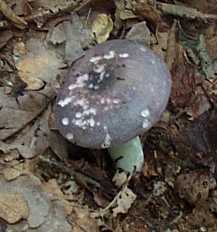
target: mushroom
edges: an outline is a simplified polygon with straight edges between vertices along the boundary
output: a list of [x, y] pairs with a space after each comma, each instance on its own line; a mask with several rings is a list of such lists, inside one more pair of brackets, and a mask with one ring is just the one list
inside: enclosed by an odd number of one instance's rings
[[167, 104], [170, 93], [171, 85], [171, 80], [170, 75], [166, 66], [162, 59], [156, 55], [150, 50], [137, 42], [128, 40], [111, 40], [106, 42], [99, 44], [86, 51], [85, 55], [75, 62], [69, 70], [66, 76], [64, 84], [58, 93], [54, 111], [57, 127], [62, 135], [70, 141], [82, 147], [99, 149], [104, 148], [108, 148], [112, 158], [116, 162], [116, 166], [129, 173], [140, 172], [144, 159], [142, 146], [138, 136], [152, 127], [159, 119]]

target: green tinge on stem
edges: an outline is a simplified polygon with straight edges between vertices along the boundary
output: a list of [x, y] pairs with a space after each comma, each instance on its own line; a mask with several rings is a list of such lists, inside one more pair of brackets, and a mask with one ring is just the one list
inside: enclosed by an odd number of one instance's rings
[[134, 138], [126, 143], [119, 145], [114, 146], [108, 149], [111, 157], [116, 163], [116, 168], [119, 168], [131, 174], [135, 171], [138, 172], [140, 172], [144, 162], [144, 158], [143, 151], [140, 139], [138, 136]]

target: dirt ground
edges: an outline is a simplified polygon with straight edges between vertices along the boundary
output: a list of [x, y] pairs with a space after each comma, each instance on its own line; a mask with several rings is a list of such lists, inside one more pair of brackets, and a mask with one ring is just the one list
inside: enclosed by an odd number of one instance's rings
[[[217, 172], [216, 168], [217, 154], [217, 0], [158, 0], [42, 0], [0, 0], [0, 232], [35, 232], [111, 232], [217, 232], [217, 188], [216, 184]], [[54, 124], [53, 106], [57, 92], [64, 81], [65, 74], [74, 61], [85, 54], [85, 50], [105, 41], [116, 38], [136, 40], [149, 47], [156, 53], [164, 58], [172, 77], [172, 89], [168, 105], [159, 122], [141, 137], [145, 159], [142, 172], [130, 178], [120, 187], [116, 187], [113, 180], [115, 168], [106, 150], [94, 150], [82, 148], [66, 141], [58, 132]]]

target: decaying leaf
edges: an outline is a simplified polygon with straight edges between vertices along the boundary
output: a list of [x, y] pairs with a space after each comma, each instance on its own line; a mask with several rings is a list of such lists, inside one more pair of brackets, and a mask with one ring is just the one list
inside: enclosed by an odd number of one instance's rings
[[172, 68], [171, 70], [173, 83], [171, 96], [171, 100], [173, 104], [177, 107], [185, 107], [189, 105], [196, 87], [196, 83], [200, 81], [199, 76], [197, 79], [196, 71], [196, 67], [187, 62], [185, 57], [184, 55], [185, 51], [182, 46], [181, 46], [177, 44], [176, 48], [175, 49], [176, 53], [175, 62], [173, 62]]
[[64, 30], [64, 25], [65, 24], [61, 23], [55, 26], [55, 27], [50, 29], [47, 35], [47, 41], [53, 44], [53, 45], [57, 45], [61, 44], [65, 42], [66, 38]]
[[172, 26], [169, 32], [168, 37], [167, 43], [166, 58], [166, 62], [169, 69], [170, 71], [172, 67], [172, 66], [175, 61], [176, 55], [176, 45], [177, 47], [176, 42], [177, 44], [176, 39], [177, 21], [174, 21]]
[[116, 9], [116, 14], [115, 12], [116, 17], [122, 20], [133, 19], [138, 17], [134, 14], [133, 10], [133, 6], [131, 1], [130, 0], [124, 1], [126, 0], [117, 0], [115, 1]]
[[[13, 231], [23, 231], [19, 230], [20, 226], [25, 226], [28, 232], [33, 230], [37, 232], [61, 232], [59, 231], [70, 232], [71, 228], [67, 221], [62, 202], [58, 200], [53, 201], [53, 198], [51, 192], [50, 194], [43, 191], [41, 187], [41, 183], [39, 179], [33, 176], [29, 176], [21, 176], [15, 180], [9, 182], [4, 180], [2, 177], [0, 180], [0, 206], [3, 202], [3, 206], [7, 206], [6, 210], [8, 217], [14, 223], [23, 218], [27, 219], [26, 220], [14, 225], [9, 225], [9, 229]], [[14, 196], [20, 196], [20, 199], [16, 197], [16, 202]], [[4, 211], [0, 210], [0, 216], [2, 217], [1, 213]], [[28, 204], [28, 211], [25, 209]]]
[[77, 232], [90, 231], [99, 232], [99, 229], [95, 219], [91, 218], [89, 210], [87, 207], [82, 208], [78, 207], [75, 207], [73, 211], [72, 216], [73, 232]]
[[194, 39], [189, 38], [184, 34], [186, 33], [180, 33], [180, 38], [184, 47], [186, 48], [188, 55], [193, 62], [197, 65], [198, 65], [198, 68], [203, 75], [210, 79], [213, 79], [214, 77], [214, 73], [215, 73], [212, 61], [210, 57], [207, 49], [205, 40], [204, 35], [201, 34], [196, 37], [198, 38]]
[[[22, 107], [17, 104], [14, 98], [6, 96], [3, 92], [1, 87], [0, 90], [0, 97], [2, 105], [0, 111], [0, 139], [3, 140], [7, 139], [22, 129], [22, 133], [19, 133], [16, 138], [0, 143], [0, 149], [5, 153], [9, 153], [14, 150], [18, 151], [20, 155], [26, 158], [31, 158], [37, 155], [41, 154], [47, 149], [48, 145], [48, 137], [47, 139], [48, 131], [48, 118], [50, 107], [43, 115], [42, 113], [46, 108], [48, 103], [43, 95], [37, 94], [32, 98], [21, 97], [20, 100], [22, 103]], [[40, 118], [37, 117], [42, 114]], [[30, 123], [35, 120], [33, 124]]]
[[48, 136], [49, 146], [52, 150], [57, 156], [60, 160], [64, 160], [66, 161], [69, 157], [68, 158], [67, 145], [67, 141], [56, 131], [50, 131]]
[[21, 194], [14, 192], [15, 193], [6, 192], [2, 192], [1, 190], [0, 195], [0, 217], [9, 223], [15, 223], [21, 220], [22, 219], [26, 219], [28, 216], [29, 211], [27, 203]]
[[13, 33], [12, 32], [7, 30], [8, 31], [1, 31], [0, 34], [0, 49], [4, 47], [7, 43], [13, 36]]
[[123, 189], [117, 199], [117, 204], [116, 202], [117, 206], [116, 207], [112, 209], [113, 213], [114, 218], [115, 217], [120, 213], [125, 213], [123, 214], [127, 213], [131, 206], [135, 200], [136, 199], [136, 195], [127, 187]]
[[158, 43], [153, 45], [152, 50], [153, 48], [154, 53], [155, 52], [163, 58], [165, 57], [165, 51], [167, 50], [168, 44], [167, 45], [168, 37], [168, 33], [166, 32], [158, 32], [157, 35], [157, 39]]
[[33, 125], [28, 125], [24, 130], [23, 128], [22, 133], [19, 133], [19, 134], [14, 141], [17, 145], [22, 144], [23, 150], [19, 150], [22, 157], [27, 158], [31, 158], [37, 155], [41, 155], [45, 152], [49, 145], [48, 136], [48, 131], [49, 131], [48, 127], [49, 115], [51, 110], [49, 106], [48, 109], [38, 118], [35, 121]]
[[150, 21], [151, 26], [156, 30], [157, 26], [161, 19], [161, 15], [160, 13], [154, 5], [155, 4], [150, 4], [151, 1], [143, 0], [138, 0], [132, 5], [134, 6], [134, 10], [135, 14], [139, 16], [140, 17], [145, 18], [149, 23]]
[[170, 4], [158, 2], [157, 7], [160, 10], [165, 14], [169, 14], [172, 15], [186, 18], [191, 19], [201, 19], [205, 21], [208, 19], [217, 19], [217, 15], [213, 14], [205, 14], [199, 11], [195, 8], [188, 7], [181, 5]]
[[56, 76], [60, 73], [60, 69], [63, 61], [60, 56], [58, 56], [56, 52], [45, 45], [41, 39], [35, 39], [31, 38], [33, 39], [28, 40], [26, 44], [21, 45], [19, 44], [23, 42], [18, 42], [18, 44], [15, 44], [15, 51], [16, 59], [15, 59], [19, 77], [27, 84], [27, 89], [31, 89], [35, 90], [39, 89], [44, 86], [44, 81], [48, 83], [55, 80]]
[[138, 41], [149, 47], [151, 43], [151, 34], [149, 29], [145, 21], [144, 21], [134, 24], [127, 34], [126, 37], [127, 39], [134, 40]]
[[87, 25], [82, 18], [75, 13], [71, 13], [69, 20], [66, 20], [59, 24], [53, 28], [50, 29], [47, 38], [48, 43], [51, 43], [56, 46], [60, 44], [63, 44], [63, 49], [62, 53], [64, 54], [64, 60], [68, 63], [66, 64], [70, 65], [84, 53], [84, 48], [85, 48], [89, 47], [92, 42], [94, 38], [92, 35], [91, 31], [87, 26]]
[[61, 8], [67, 5], [75, 3], [75, 1], [73, 0], [45, 0], [47, 1], [41, 0], [37, 0], [35, 3], [37, 6], [45, 9], [53, 11], [58, 10], [58, 8]]
[[64, 206], [64, 210], [66, 214], [66, 215], [70, 215], [72, 211], [72, 205], [70, 204], [66, 201], [66, 197], [63, 193], [60, 188], [61, 188], [58, 184], [56, 179], [50, 179], [49, 181], [45, 183], [42, 187], [42, 189], [48, 193], [50, 193], [52, 196], [53, 200], [59, 200], [63, 202]]
[[105, 14], [98, 14], [92, 24], [92, 32], [94, 35], [96, 39], [97, 43], [101, 43], [106, 41], [109, 37], [110, 34], [113, 29], [113, 22], [110, 16], [109, 16]]
[[0, 138], [1, 140], [5, 139], [9, 137], [23, 128], [34, 119], [36, 118], [39, 113], [40, 113], [44, 106], [45, 108], [44, 101], [42, 104], [42, 97], [40, 102], [36, 100], [36, 102], [32, 101], [31, 103], [32, 107], [27, 110], [28, 109], [20, 109], [17, 104], [15, 100], [15, 98], [9, 97], [8, 96], [4, 94], [4, 92], [3, 88], [0, 88], [0, 102], [1, 100], [0, 115]]
[[197, 118], [201, 115], [206, 112], [211, 108], [211, 104], [210, 104], [209, 100], [204, 92], [204, 90], [199, 87], [195, 89], [195, 96], [190, 107], [187, 107], [186, 112], [187, 110], [187, 113], [190, 117], [191, 120], [193, 120]]
[[26, 28], [27, 24], [27, 22], [22, 18], [16, 15], [10, 7], [6, 4], [4, 0], [0, 0], [0, 12], [7, 18], [14, 23], [14, 24], [17, 28], [22, 29]]
[[16, 167], [12, 167], [4, 168], [2, 172], [5, 179], [9, 181], [13, 180], [20, 176], [23, 172], [24, 174], [23, 168], [20, 164], [19, 166], [17, 165]]

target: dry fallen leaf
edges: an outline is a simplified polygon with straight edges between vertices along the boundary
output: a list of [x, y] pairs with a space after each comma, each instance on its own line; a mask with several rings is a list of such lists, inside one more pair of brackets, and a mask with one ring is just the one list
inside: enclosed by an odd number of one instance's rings
[[0, 34], [0, 49], [4, 47], [7, 43], [13, 36], [13, 35], [12, 31], [7, 30], [5, 31], [1, 31]]
[[134, 14], [133, 10], [133, 6], [130, 0], [116, 0], [115, 3], [116, 7], [116, 11], [115, 16], [119, 19], [124, 20], [137, 18], [138, 17]]
[[88, 48], [92, 42], [94, 38], [92, 35], [91, 31], [88, 27], [86, 21], [76, 13], [72, 13], [68, 19], [69, 20], [65, 20], [54, 27], [51, 27], [47, 36], [47, 42], [50, 44], [54, 45], [56, 47], [61, 44], [62, 46], [62, 52], [64, 55], [64, 60], [68, 63], [66, 64], [70, 65], [77, 59], [84, 54], [84, 48]]
[[27, 203], [22, 195], [18, 193], [14, 192], [15, 193], [5, 192], [0, 192], [0, 218], [4, 219], [6, 221], [11, 224], [19, 221], [22, 219], [27, 219], [29, 213], [29, 209], [28, 208]]
[[139, 16], [140, 17], [144, 18], [150, 23], [152, 27], [156, 30], [160, 21], [162, 21], [160, 12], [158, 11], [153, 3], [151, 5], [150, 3], [151, 1], [146, 0], [140, 1], [142, 0], [136, 0], [134, 4], [134, 10], [135, 14]]
[[[68, 222], [67, 222], [63, 204], [61, 200], [54, 200], [52, 193], [48, 193], [44, 191], [41, 187], [41, 183], [39, 179], [33, 176], [23, 175], [12, 181], [5, 181], [2, 177], [0, 180], [0, 217], [2, 217], [2, 212], [6, 213], [3, 215], [5, 220], [9, 220], [13, 223], [17, 222], [24, 217], [26, 220], [16, 224], [7, 226], [10, 231], [22, 231], [19, 226], [25, 226], [27, 232], [33, 230], [39, 232], [61, 232], [59, 231], [69, 232], [71, 231], [71, 227]], [[24, 203], [28, 205], [28, 215], [26, 209]], [[13, 196], [21, 196], [21, 198], [16, 198]], [[1, 203], [3, 203], [3, 207], [5, 206], [6, 209], [2, 208]], [[4, 209], [6, 211], [1, 211]], [[4, 216], [6, 214], [7, 218]]]
[[113, 213], [114, 218], [115, 217], [120, 213], [125, 213], [123, 214], [127, 213], [131, 206], [135, 200], [136, 199], [136, 195], [127, 187], [123, 189], [117, 199], [117, 205], [116, 207], [112, 209]]
[[82, 208], [78, 207], [75, 207], [72, 214], [73, 232], [81, 232], [88, 231], [99, 232], [99, 230], [98, 226], [96, 222], [97, 221], [92, 218], [91, 219], [90, 213], [87, 207]]
[[60, 74], [60, 70], [63, 61], [61, 57], [54, 51], [56, 50], [49, 49], [43, 41], [39, 39], [32, 38], [25, 43], [24, 45], [22, 41], [15, 44], [14, 51], [16, 66], [18, 73], [19, 77], [27, 84], [27, 89], [31, 89], [36, 90], [42, 88], [44, 84], [44, 81], [48, 83], [55, 80], [56, 76]]
[[49, 116], [51, 110], [49, 106], [48, 109], [35, 120], [33, 125], [29, 125], [25, 127], [22, 131], [22, 133], [19, 133], [16, 138], [13, 142], [12, 144], [16, 144], [19, 150], [21, 156], [25, 158], [32, 158], [38, 155], [40, 155], [44, 153], [49, 146], [48, 133], [49, 129], [48, 126]]
[[126, 35], [126, 38], [131, 40], [135, 40], [140, 42], [149, 47], [150, 47], [151, 41], [151, 33], [145, 21], [144, 21], [137, 23], [132, 26], [132, 27]]
[[61, 190], [59, 185], [58, 184], [56, 179], [50, 179], [48, 182], [44, 183], [43, 187], [42, 185], [43, 190], [44, 190], [52, 195], [53, 200], [61, 200], [63, 202], [64, 206], [64, 210], [66, 214], [66, 215], [70, 215], [72, 211], [72, 205], [68, 202], [66, 201], [66, 197]]
[[20, 29], [22, 29], [26, 28], [27, 24], [27, 22], [22, 18], [16, 15], [12, 9], [8, 6], [4, 0], [0, 0], [0, 12], [7, 18], [12, 22], [13, 22], [16, 27]]
[[199, 77], [197, 77], [196, 72], [196, 67], [188, 62], [186, 59], [185, 55], [185, 51], [183, 47], [182, 46], [177, 44], [176, 48], [175, 49], [176, 53], [175, 60], [172, 65], [171, 70], [172, 80], [173, 82], [171, 96], [171, 101], [175, 107], [185, 107], [191, 103], [191, 100], [194, 96], [195, 92], [196, 84], [199, 80]]
[[15, 179], [20, 176], [23, 172], [22, 167], [16, 166], [18, 167], [12, 167], [4, 168], [2, 172], [3, 172], [3, 175], [5, 179], [9, 181]]
[[110, 16], [109, 16], [105, 14], [98, 14], [92, 24], [92, 32], [96, 39], [97, 43], [101, 43], [106, 41], [109, 37], [111, 32], [113, 29], [113, 22]]
[[[41, 95], [40, 101], [36, 102], [32, 101], [31, 102], [32, 107], [27, 109], [23, 109], [18, 106], [15, 100], [15, 98], [9, 97], [8, 96], [4, 94], [4, 88], [0, 88], [0, 136], [0, 140], [4, 140], [11, 136], [15, 133], [19, 131], [23, 128], [40, 114], [45, 106], [44, 97], [43, 99]], [[21, 147], [23, 146], [20, 143]]]
[[47, 1], [41, 0], [37, 0], [35, 4], [37, 5], [39, 9], [42, 8], [47, 9], [51, 11], [59, 10], [57, 9], [60, 8], [65, 7], [68, 3], [68, 5], [72, 3], [76, 3], [75, 2], [74, 0], [45, 0]]
[[[2, 88], [0, 88], [1, 109], [0, 110], [0, 140], [6, 140], [0, 143], [0, 149], [5, 153], [9, 153], [14, 150], [18, 150], [19, 154], [26, 158], [31, 158], [37, 155], [41, 154], [47, 149], [48, 145], [48, 140], [47, 136], [48, 130], [48, 119], [50, 108], [47, 109], [43, 115], [42, 113], [46, 108], [46, 101], [43, 95], [36, 95], [35, 98], [26, 99], [25, 97], [21, 97], [22, 106], [17, 104], [14, 98], [10, 98], [2, 93]], [[7, 141], [7, 139], [19, 131], [20, 133], [13, 140]], [[28, 100], [23, 102], [24, 99]], [[30, 123], [34, 120], [33, 124]], [[41, 115], [41, 117], [37, 116]], [[22, 133], [20, 132], [22, 129]]]
[[61, 43], [65, 42], [66, 38], [64, 30], [64, 25], [65, 24], [61, 23], [59, 24], [54, 27], [50, 28], [50, 29], [47, 35], [47, 41], [51, 43], [56, 46], [56, 45], [63, 44]]

